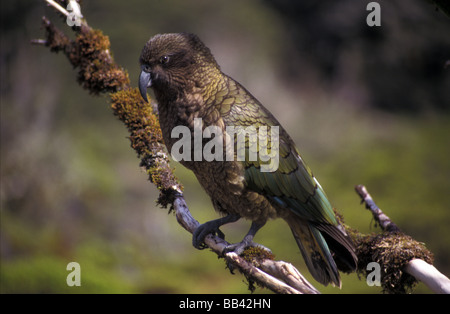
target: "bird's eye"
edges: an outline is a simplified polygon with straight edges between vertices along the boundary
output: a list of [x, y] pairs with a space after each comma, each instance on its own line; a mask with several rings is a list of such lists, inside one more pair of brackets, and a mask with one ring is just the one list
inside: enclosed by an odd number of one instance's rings
[[161, 57], [160, 60], [160, 64], [167, 64], [169, 62], [170, 58], [169, 56], [165, 55]]

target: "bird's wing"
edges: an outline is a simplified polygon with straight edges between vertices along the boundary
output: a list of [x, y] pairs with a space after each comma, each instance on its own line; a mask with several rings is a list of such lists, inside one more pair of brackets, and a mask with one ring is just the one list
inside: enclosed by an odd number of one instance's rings
[[[278, 168], [272, 172], [263, 172], [261, 168], [266, 162], [261, 160], [261, 154], [257, 153], [257, 158], [249, 158], [252, 142], [247, 136], [245, 140], [245, 179], [248, 188], [265, 196], [274, 203], [289, 209], [302, 218], [312, 222], [336, 225], [337, 224], [332, 207], [326, 196], [324, 191], [310, 170], [301, 157], [291, 138], [269, 111], [236, 81], [229, 88], [228, 98], [224, 99], [221, 109], [222, 118], [226, 126], [243, 127], [254, 127], [258, 132], [261, 126], [267, 126], [268, 136], [267, 146], [269, 153], [276, 142], [270, 136], [270, 127], [279, 126], [279, 159]], [[265, 149], [264, 145], [258, 144], [257, 150]], [[237, 135], [234, 139], [235, 143], [235, 154], [238, 149], [236, 144], [237, 140]]]

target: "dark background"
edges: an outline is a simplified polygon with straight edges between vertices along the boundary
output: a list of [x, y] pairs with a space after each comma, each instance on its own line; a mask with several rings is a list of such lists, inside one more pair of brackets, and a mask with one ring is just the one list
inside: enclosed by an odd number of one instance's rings
[[[379, 231], [353, 189], [356, 184], [365, 184], [378, 205], [407, 233], [425, 244], [435, 255], [435, 264], [445, 275], [450, 275], [450, 183], [450, 66], [444, 66], [450, 59], [450, 19], [425, 0], [381, 1], [381, 27], [369, 27], [366, 23], [368, 1], [345, 0], [339, 1], [200, 1], [124, 1], [83, 1], [82, 11], [90, 26], [100, 29], [110, 37], [112, 51], [117, 62], [129, 71], [132, 84], [136, 86], [139, 73], [138, 57], [145, 42], [157, 33], [186, 31], [196, 33], [211, 49], [223, 71], [238, 80], [271, 110], [292, 136], [335, 207], [343, 214], [348, 224], [366, 233]], [[52, 54], [46, 47], [29, 45], [31, 39], [42, 38], [41, 17], [46, 15], [70, 36], [71, 29], [42, 1], [2, 1], [1, 6], [1, 237], [0, 292], [5, 293], [116, 293], [247, 293], [247, 287], [240, 275], [231, 276], [214, 253], [192, 249], [190, 235], [179, 226], [173, 216], [154, 205], [158, 192], [139, 168], [139, 161], [130, 147], [125, 128], [111, 113], [108, 96], [93, 97], [75, 83], [76, 74], [64, 56]], [[296, 244], [283, 221], [268, 222], [254, 240], [271, 248], [278, 259], [293, 263], [323, 293], [380, 293], [380, 288], [368, 286], [354, 274], [343, 277], [343, 289], [321, 287], [307, 272]], [[202, 222], [216, 217], [209, 200], [190, 173], [173, 163], [184, 186], [186, 199], [195, 218]], [[66, 265], [73, 260], [81, 265], [81, 287], [68, 287]], [[224, 228], [228, 241], [240, 241], [250, 224], [244, 221]], [[430, 292], [421, 283], [416, 292]]]

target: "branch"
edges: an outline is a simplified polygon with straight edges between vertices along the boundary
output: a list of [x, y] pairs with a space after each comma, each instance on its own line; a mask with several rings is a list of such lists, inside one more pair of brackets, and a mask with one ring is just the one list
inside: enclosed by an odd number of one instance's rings
[[69, 16], [69, 12], [65, 9], [58, 3], [52, 0], [46, 0], [47, 3], [51, 6], [52, 6], [61, 13], [66, 16]]
[[[110, 52], [109, 38], [100, 31], [92, 29], [84, 19], [80, 27], [72, 27], [77, 36], [75, 40], [71, 40], [60, 30], [55, 27], [47, 18], [43, 16], [43, 26], [46, 32], [46, 38], [32, 41], [31, 43], [48, 46], [52, 52], [63, 52], [74, 67], [78, 69], [77, 81], [92, 94], [109, 93], [111, 99], [113, 114], [123, 122], [129, 131], [131, 146], [136, 152], [141, 161], [139, 165], [146, 170], [150, 181], [156, 185], [160, 192], [158, 204], [165, 208], [169, 206], [175, 213], [178, 223], [191, 234], [200, 225], [192, 216], [182, 194], [183, 187], [174, 174], [170, 166], [163, 141], [158, 119], [151, 106], [144, 102], [137, 88], [131, 87], [127, 72], [115, 63]], [[273, 256], [260, 249], [245, 250], [243, 255], [239, 256], [232, 252], [223, 254], [224, 249], [229, 243], [216, 236], [208, 235], [205, 240], [205, 244], [214, 252], [225, 259], [230, 270], [238, 269], [248, 280], [250, 290], [254, 289], [254, 282], [277, 293], [319, 293], [291, 264], [280, 261], [272, 261]], [[45, 0], [67, 18], [68, 12], [63, 7], [54, 1]]]
[[[249, 282], [254, 281], [260, 285], [269, 289], [277, 293], [297, 294], [301, 293], [308, 294], [317, 294], [319, 293], [300, 273], [297, 269], [290, 264], [283, 261], [274, 261], [270, 258], [261, 257], [265, 250], [257, 251], [257, 256], [252, 260], [248, 260], [248, 258], [242, 257], [232, 252], [221, 254], [229, 243], [218, 237], [210, 234], [205, 239], [205, 244], [213, 251], [220, 256], [223, 256], [227, 262], [236, 267], [243, 273]], [[177, 220], [181, 226], [191, 233], [200, 225], [198, 221], [193, 218], [184, 200], [181, 196], [176, 198], [173, 204]]]
[[412, 259], [406, 266], [405, 271], [424, 283], [426, 285], [433, 291], [437, 293], [446, 294], [450, 294], [450, 280], [446, 276], [441, 273], [433, 266], [420, 259]]
[[[365, 204], [367, 209], [371, 211], [374, 218], [385, 232], [383, 235], [368, 236], [359, 240], [358, 257], [360, 261], [359, 269], [365, 270], [365, 266], [371, 259], [383, 265], [385, 272], [383, 288], [385, 292], [405, 292], [417, 282], [410, 277], [421, 281], [430, 288], [433, 292], [440, 293], [450, 293], [450, 280], [431, 265], [432, 259], [432, 254], [420, 243], [408, 236], [403, 234], [397, 226], [381, 210], [375, 203], [365, 187], [363, 185], [359, 185], [354, 188]], [[404, 276], [403, 272], [404, 272], [412, 276]]]
[[399, 232], [400, 230], [396, 224], [391, 221], [389, 217], [382, 212], [380, 208], [376, 205], [371, 196], [367, 191], [364, 185], [359, 185], [355, 187], [355, 189], [362, 199], [362, 200], [366, 205], [366, 209], [369, 209], [372, 213], [374, 218], [380, 225], [382, 229], [391, 232]]

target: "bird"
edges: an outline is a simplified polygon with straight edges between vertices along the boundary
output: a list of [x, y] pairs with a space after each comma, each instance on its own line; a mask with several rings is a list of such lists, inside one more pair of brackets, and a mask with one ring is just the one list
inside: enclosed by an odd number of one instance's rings
[[[315, 280], [324, 285], [342, 286], [339, 271], [351, 272], [357, 268], [357, 258], [353, 241], [338, 220], [332, 206], [323, 189], [301, 156], [293, 140], [268, 109], [261, 104], [245, 87], [222, 71], [211, 51], [194, 33], [164, 33], [152, 36], [143, 48], [139, 60], [141, 71], [139, 77], [139, 88], [142, 98], [148, 103], [147, 89], [151, 88], [156, 99], [158, 116], [165, 145], [169, 153], [180, 150], [180, 137], [174, 136], [173, 130], [181, 128], [194, 133], [200, 129], [200, 133], [212, 128], [217, 131], [214, 138], [226, 148], [221, 151], [217, 148], [211, 152], [220, 157], [212, 160], [196, 155], [195, 149], [205, 149], [211, 139], [203, 136], [199, 142], [192, 137], [184, 140], [183, 157], [179, 162], [194, 173], [198, 181], [209, 197], [215, 210], [221, 214], [219, 218], [200, 224], [193, 233], [192, 242], [194, 247], [204, 249], [204, 238], [209, 234], [216, 234], [222, 238], [226, 235], [219, 229], [222, 225], [235, 222], [242, 218], [251, 221], [250, 229], [241, 242], [228, 245], [225, 251], [240, 254], [248, 247], [261, 245], [253, 241], [256, 234], [269, 220], [279, 218], [287, 222], [308, 268]], [[239, 149], [236, 134], [229, 135], [231, 126], [240, 130], [253, 127], [257, 131], [273, 129], [278, 130], [278, 136], [266, 136], [265, 141], [257, 142], [256, 150], [265, 149], [278, 155], [274, 167], [269, 168], [267, 159], [261, 154], [253, 158], [248, 157], [254, 144], [248, 135]], [[234, 158], [224, 158], [231, 147]]]

